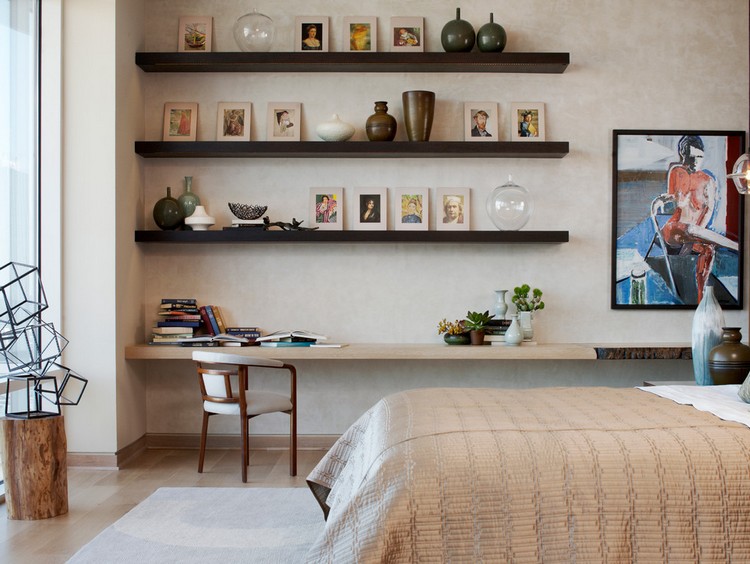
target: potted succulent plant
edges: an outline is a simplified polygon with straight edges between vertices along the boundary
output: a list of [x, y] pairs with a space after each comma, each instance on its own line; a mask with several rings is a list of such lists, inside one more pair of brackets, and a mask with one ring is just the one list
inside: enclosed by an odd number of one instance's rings
[[484, 344], [484, 332], [490, 320], [494, 318], [494, 315], [489, 314], [488, 310], [483, 313], [474, 311], [474, 312], [468, 310], [466, 318], [463, 324], [466, 329], [470, 331], [471, 343], [473, 345], [480, 345]]
[[524, 284], [514, 288], [514, 293], [511, 300], [516, 306], [519, 315], [519, 319], [524, 335], [524, 340], [529, 340], [533, 339], [533, 328], [532, 326], [533, 312], [544, 309], [545, 305], [542, 299], [543, 292], [537, 288], [532, 289], [528, 284]]
[[444, 318], [438, 324], [438, 334], [444, 334], [444, 341], [450, 345], [466, 345], [470, 344], [470, 338], [468, 330], [464, 326], [464, 321], [458, 320], [451, 322]]

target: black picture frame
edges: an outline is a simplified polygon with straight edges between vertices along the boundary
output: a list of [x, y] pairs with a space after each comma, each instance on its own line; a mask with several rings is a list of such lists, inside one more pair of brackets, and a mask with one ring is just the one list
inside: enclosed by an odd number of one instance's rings
[[723, 309], [742, 309], [744, 280], [744, 200], [728, 177], [737, 158], [745, 151], [745, 133], [741, 131], [687, 130], [613, 130], [611, 292], [611, 309], [695, 309], [708, 283], [714, 286], [714, 293]]

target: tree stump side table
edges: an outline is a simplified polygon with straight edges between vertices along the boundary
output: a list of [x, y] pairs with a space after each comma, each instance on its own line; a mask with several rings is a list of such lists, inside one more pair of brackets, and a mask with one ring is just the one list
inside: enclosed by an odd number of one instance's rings
[[67, 446], [63, 415], [49, 417], [26, 419], [0, 418], [0, 453], [2, 460], [5, 483], [7, 513], [8, 519], [19, 520], [33, 520], [50, 518], [68, 513], [67, 468], [66, 452]]

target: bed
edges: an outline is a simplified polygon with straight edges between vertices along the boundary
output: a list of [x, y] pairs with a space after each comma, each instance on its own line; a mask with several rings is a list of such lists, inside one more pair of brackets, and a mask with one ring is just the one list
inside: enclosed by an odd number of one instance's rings
[[736, 386], [719, 386], [688, 391], [666, 386], [647, 389], [609, 388], [545, 388], [524, 390], [444, 388], [412, 390], [387, 396], [362, 415], [336, 443], [306, 479], [327, 517], [325, 529], [308, 554], [308, 562], [698, 562], [750, 562], [750, 430], [744, 423], [728, 421], [684, 403], [700, 404], [699, 400], [662, 397], [646, 390], [675, 395], [722, 390], [711, 403], [734, 402], [735, 419], [749, 418], [750, 407], [736, 398]]

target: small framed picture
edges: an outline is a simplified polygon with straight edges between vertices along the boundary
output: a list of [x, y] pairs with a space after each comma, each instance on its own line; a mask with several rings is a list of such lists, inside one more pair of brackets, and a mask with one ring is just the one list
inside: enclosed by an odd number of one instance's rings
[[438, 208], [437, 230], [470, 230], [470, 188], [437, 188], [437, 210]]
[[328, 43], [329, 19], [327, 16], [299, 16], [295, 18], [295, 52], [302, 52], [316, 51], [320, 52], [329, 52], [329, 47]]
[[343, 31], [343, 51], [348, 52], [377, 52], [377, 17], [371, 16], [351, 16], [344, 18]]
[[387, 230], [387, 188], [357, 188], [354, 192], [354, 207], [355, 211], [353, 225], [354, 230]]
[[395, 188], [394, 205], [394, 221], [396, 230], [428, 230], [429, 224], [429, 188]]
[[301, 103], [279, 102], [269, 102], [268, 107], [267, 130], [267, 141], [300, 141]]
[[424, 19], [421, 17], [392, 17], [390, 21], [389, 40], [392, 51], [399, 51], [424, 52]]
[[465, 120], [464, 141], [498, 141], [498, 115], [497, 111], [498, 105], [496, 102], [466, 102], [464, 106]]
[[164, 108], [163, 137], [163, 141], [196, 141], [198, 105], [197, 103], [173, 102], [166, 102]]
[[514, 141], [545, 141], [545, 114], [544, 103], [536, 102], [522, 102], [520, 103], [512, 103], [511, 108], [511, 139]]
[[212, 38], [212, 28], [213, 18], [209, 16], [187, 16], [179, 18], [178, 48], [178, 52], [211, 52]]
[[251, 102], [221, 102], [218, 104], [217, 117], [217, 132], [216, 137], [217, 141], [250, 141], [251, 119]]
[[310, 188], [310, 216], [309, 227], [316, 227], [321, 230], [343, 230], [343, 188]]

